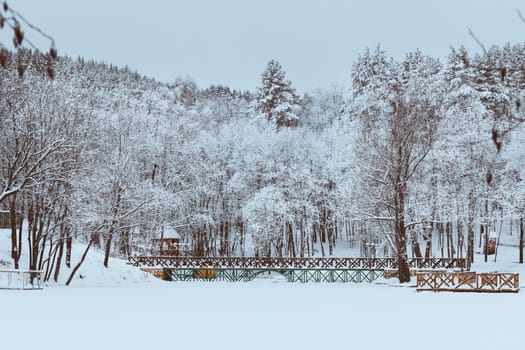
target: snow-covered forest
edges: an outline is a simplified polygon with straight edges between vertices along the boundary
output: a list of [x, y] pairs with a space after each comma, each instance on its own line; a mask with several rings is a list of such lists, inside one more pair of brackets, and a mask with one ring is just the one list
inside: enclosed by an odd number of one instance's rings
[[438, 250], [440, 256], [474, 258], [474, 244], [481, 245], [487, 235], [511, 229], [523, 241], [523, 218], [525, 207], [524, 160], [525, 124], [525, 44], [508, 45], [476, 55], [463, 48], [452, 49], [444, 62], [420, 52], [408, 52], [403, 60], [393, 59], [379, 47], [363, 51], [355, 62], [350, 62], [346, 88], [322, 90], [298, 96], [283, 67], [274, 59], [261, 69], [260, 87], [255, 91], [236, 91], [225, 86], [200, 87], [189, 77], [167, 85], [121, 67], [61, 56], [54, 64], [54, 79], [50, 79], [46, 56], [23, 49], [15, 53], [2, 50], [0, 90], [0, 209], [25, 219], [29, 239], [13, 224], [11, 236], [11, 256], [14, 267], [19, 267], [21, 252], [26, 249], [29, 269], [43, 269], [47, 280], [57, 279], [63, 262], [72, 267], [83, 261], [71, 261], [71, 245], [77, 242], [104, 252], [103, 265], [108, 266], [110, 258], [145, 253], [152, 238], [161, 237], [166, 230], [174, 228], [196, 256], [329, 256], [337, 253], [338, 247], [354, 247], [361, 256], [429, 256]]

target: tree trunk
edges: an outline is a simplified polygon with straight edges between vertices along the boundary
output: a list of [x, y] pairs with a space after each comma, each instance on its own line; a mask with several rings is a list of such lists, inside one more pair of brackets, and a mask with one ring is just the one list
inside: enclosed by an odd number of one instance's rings
[[447, 246], [447, 257], [450, 258], [454, 258], [455, 254], [454, 244], [453, 235], [453, 231], [452, 222], [447, 222], [446, 225]]
[[130, 235], [130, 231], [127, 229], [124, 230], [123, 229], [119, 235], [118, 234], [119, 240], [118, 244], [119, 255], [122, 257], [129, 258], [131, 252]]
[[520, 218], [520, 264], [523, 264], [523, 218]]
[[410, 272], [409, 267], [407, 262], [406, 241], [406, 237], [404, 227], [404, 220], [400, 219], [401, 220], [396, 220], [396, 235], [395, 233], [396, 242], [398, 266], [399, 282], [402, 283], [406, 282], [410, 282]]
[[239, 232], [240, 238], [240, 251], [241, 257], [244, 257], [245, 255], [245, 241], [244, 224], [242, 220], [239, 220], [238, 225]]
[[425, 246], [425, 260], [430, 259], [431, 255], [432, 245], [432, 237], [433, 227], [429, 227], [431, 228], [426, 228], [424, 232]]
[[302, 219], [299, 222], [300, 240], [300, 246], [299, 255], [300, 257], [304, 257], [305, 255], [305, 249], [306, 241], [305, 236], [304, 223]]
[[325, 252], [323, 242], [324, 242], [323, 238], [324, 232], [323, 228], [320, 224], [319, 227], [318, 226], [317, 231], [319, 235], [319, 242], [321, 250], [322, 257], [325, 257]]
[[58, 254], [56, 260], [56, 265], [54, 274], [53, 278], [55, 282], [58, 282], [58, 278], [60, 271], [62, 260], [64, 249], [64, 240], [62, 239], [61, 238], [58, 249]]
[[82, 255], [80, 260], [77, 264], [73, 269], [71, 273], [66, 282], [66, 286], [68, 286], [71, 282], [74, 276], [78, 270], [81, 266], [85, 259], [90, 248], [94, 241], [94, 235], [93, 233], [89, 242], [84, 251], [83, 255]]
[[35, 249], [34, 244], [36, 233], [36, 221], [35, 217], [36, 217], [33, 203], [30, 203], [28, 210], [28, 231], [27, 235], [28, 245], [29, 267], [30, 270], [35, 270], [36, 268], [35, 263], [36, 265], [34, 254]]
[[[66, 256], [65, 263], [68, 268], [72, 267], [71, 266], [71, 262], [72, 244], [72, 237], [70, 236], [66, 238]], [[92, 240], [96, 240], [98, 237], [98, 233], [95, 233], [95, 235]]]
[[463, 223], [458, 220], [457, 222], [457, 226], [458, 252], [458, 258], [463, 258], [464, 238], [463, 227]]
[[18, 249], [22, 247], [21, 246], [18, 241], [17, 230], [16, 201], [15, 203], [16, 194], [10, 199], [9, 206], [10, 219], [11, 237], [11, 256], [13, 260], [14, 268], [17, 269], [19, 268], [19, 260], [22, 252]]
[[18, 246], [17, 250], [18, 254], [18, 258], [19, 260], [22, 252], [22, 250], [23, 240], [22, 242], [23, 236], [23, 221], [22, 221], [19, 226], [18, 229]]
[[411, 234], [411, 243], [413, 255], [417, 258], [422, 258], [422, 255], [418, 237], [419, 236], [415, 229], [414, 228], [410, 230]]
[[417, 258], [422, 258], [422, 255], [420, 245], [417, 239], [413, 239], [412, 242], [412, 247], [414, 255]]
[[474, 261], [474, 235], [475, 237], [474, 229], [474, 225], [472, 221], [471, 222], [469, 217], [469, 221], [467, 224], [467, 259], [469, 264], [472, 264]]
[[111, 248], [111, 246], [113, 235], [112, 231], [111, 231], [108, 236], [107, 240], [106, 241], [105, 250], [103, 266], [107, 268], [109, 263], [109, 259]]
[[443, 223], [440, 222], [436, 224], [436, 226], [438, 234], [438, 244], [441, 256], [441, 258], [444, 258], [444, 227]]
[[42, 266], [46, 266], [44, 277], [44, 281], [49, 281], [51, 272], [54, 267], [54, 265], [56, 257], [56, 249], [54, 249], [55, 245], [52, 238], [50, 238], [49, 241], [47, 257], [41, 261]]
[[474, 195], [470, 192], [469, 197], [468, 213], [467, 232], [467, 261], [470, 266], [474, 261], [474, 239], [475, 235], [474, 228], [474, 219], [475, 203], [475, 199]]
[[287, 226], [288, 234], [288, 239], [287, 246], [288, 244], [289, 255], [292, 257], [296, 257], [296, 250], [295, 246], [293, 230], [293, 226], [291, 222], [289, 222], [285, 225]]
[[410, 282], [410, 272], [407, 260], [406, 237], [405, 222], [404, 213], [405, 215], [404, 208], [405, 192], [401, 181], [397, 181], [395, 189], [394, 209], [395, 211], [395, 240], [397, 252], [399, 282], [401, 283]]
[[484, 262], [487, 262], [488, 260], [488, 252], [489, 234], [488, 225], [484, 225], [484, 235], [485, 239], [484, 252]]

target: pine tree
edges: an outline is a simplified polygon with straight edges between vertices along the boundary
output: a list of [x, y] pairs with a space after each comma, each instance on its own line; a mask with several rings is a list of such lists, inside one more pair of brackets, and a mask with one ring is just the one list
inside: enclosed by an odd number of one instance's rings
[[256, 102], [256, 110], [266, 116], [268, 121], [276, 124], [277, 128], [284, 127], [293, 127], [299, 125], [299, 119], [298, 112], [300, 108], [299, 103], [299, 98], [296, 94], [295, 90], [292, 86], [290, 81], [285, 79], [285, 73], [282, 69], [282, 66], [275, 60], [270, 60], [266, 69], [262, 75], [262, 86], [259, 87]]

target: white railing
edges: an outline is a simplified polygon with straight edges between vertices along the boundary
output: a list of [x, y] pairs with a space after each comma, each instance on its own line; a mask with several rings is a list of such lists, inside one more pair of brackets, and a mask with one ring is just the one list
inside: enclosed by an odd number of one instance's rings
[[37, 270], [22, 270], [4, 269], [0, 269], [0, 289], [11, 289], [24, 290], [43, 289], [42, 281], [43, 283], [43, 271]]

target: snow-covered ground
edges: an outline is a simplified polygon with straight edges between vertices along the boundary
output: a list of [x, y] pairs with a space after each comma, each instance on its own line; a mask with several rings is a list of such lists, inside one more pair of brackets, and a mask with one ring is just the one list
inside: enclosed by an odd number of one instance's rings
[[[72, 283], [74, 285], [82, 285], [95, 286], [124, 283], [129, 284], [140, 283], [147, 281], [156, 280], [153, 276], [138, 269], [128, 265], [127, 262], [119, 259], [110, 259], [109, 268], [103, 267], [103, 255], [102, 251], [92, 248], [87, 255], [86, 259], [77, 272]], [[13, 269], [13, 263], [10, 257], [11, 242], [10, 237], [10, 231], [6, 229], [0, 229], [0, 270], [5, 269]], [[58, 284], [64, 285], [75, 265], [79, 262], [84, 251], [85, 245], [81, 244], [73, 244], [72, 251], [71, 266], [69, 269], [64, 262], [64, 257], [59, 278]], [[22, 255], [20, 259], [20, 269], [28, 269], [28, 250], [26, 240], [23, 240]], [[0, 273], [0, 289], [7, 287], [7, 275]], [[47, 288], [51, 285], [56, 283], [47, 283]], [[0, 350], [3, 349], [0, 343]], [[16, 283], [12, 284], [16, 287]]]
[[412, 288], [388, 285], [350, 284], [292, 284], [267, 280], [261, 280], [250, 283], [164, 283], [148, 282], [130, 285], [50, 287], [40, 291], [0, 291], [0, 349], [73, 349], [77, 350], [120, 349], [509, 349], [522, 349], [525, 344], [523, 325], [525, 294], [418, 293]]
[[[373, 284], [287, 283], [279, 275], [244, 283], [184, 282], [163, 282], [127, 265], [123, 261], [111, 260], [109, 270], [101, 267], [102, 255], [94, 250], [89, 256], [78, 277], [70, 287], [54, 284], [37, 291], [0, 290], [0, 349], [18, 350], [35, 349], [51, 350], [190, 349], [464, 349], [523, 349], [525, 345], [524, 319], [525, 315], [525, 291], [514, 294], [441, 293], [417, 292], [412, 284], [400, 285], [394, 280], [379, 280]], [[502, 247], [497, 262], [483, 263], [479, 254], [474, 269], [481, 271], [524, 272], [524, 266], [517, 264], [517, 247]], [[6, 260], [6, 239], [0, 239], [1, 259]], [[82, 247], [75, 247], [74, 264]], [[525, 288], [524, 274], [519, 284]]]

